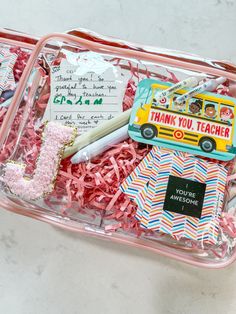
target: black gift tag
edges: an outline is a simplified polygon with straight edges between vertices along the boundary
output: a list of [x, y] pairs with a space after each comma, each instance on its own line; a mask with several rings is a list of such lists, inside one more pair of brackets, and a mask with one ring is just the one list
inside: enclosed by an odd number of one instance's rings
[[177, 213], [198, 218], [202, 217], [201, 216], [204, 198], [205, 194], [206, 184], [204, 183], [194, 181], [173, 176], [170, 175], [169, 177], [165, 199], [163, 210]]

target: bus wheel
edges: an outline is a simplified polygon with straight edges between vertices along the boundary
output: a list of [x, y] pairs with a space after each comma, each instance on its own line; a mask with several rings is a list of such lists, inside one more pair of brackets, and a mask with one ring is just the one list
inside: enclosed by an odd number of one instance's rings
[[141, 135], [146, 139], [152, 139], [157, 136], [157, 130], [155, 126], [151, 124], [144, 124], [143, 126], [142, 124], [141, 131]]
[[209, 153], [216, 149], [216, 144], [215, 140], [211, 139], [213, 138], [206, 137], [204, 137], [200, 139], [199, 144], [200, 148], [205, 152]]

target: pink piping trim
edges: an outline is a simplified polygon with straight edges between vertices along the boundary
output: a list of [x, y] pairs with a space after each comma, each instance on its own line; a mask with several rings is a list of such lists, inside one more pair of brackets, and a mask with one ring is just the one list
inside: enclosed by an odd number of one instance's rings
[[19, 46], [26, 49], [33, 50], [35, 46], [34, 44], [31, 44], [15, 40], [6, 38], [0, 37], [0, 42], [3, 43], [16, 46]]

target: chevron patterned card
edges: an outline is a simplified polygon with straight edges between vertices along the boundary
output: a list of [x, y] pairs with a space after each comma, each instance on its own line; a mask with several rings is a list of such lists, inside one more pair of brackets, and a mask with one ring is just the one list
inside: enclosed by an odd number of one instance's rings
[[121, 190], [134, 200], [138, 206], [136, 217], [140, 222], [140, 225], [145, 228], [162, 232], [170, 235], [178, 240], [183, 237], [204, 242], [205, 243], [214, 244], [217, 242], [218, 234], [219, 216], [222, 210], [225, 187], [227, 175], [227, 170], [220, 164], [210, 161], [202, 160], [190, 154], [157, 147], [150, 152], [133, 172], [122, 184]]
[[10, 52], [9, 49], [3, 48], [5, 49], [0, 49], [0, 96], [4, 90], [13, 89], [15, 88], [15, 81], [13, 73], [13, 68], [18, 56], [15, 54]]
[[[173, 172], [177, 175], [181, 175], [182, 170], [178, 162], [177, 164], [174, 157], [178, 156], [180, 161], [186, 153], [176, 151], [172, 151], [168, 149], [164, 149], [162, 148], [155, 154], [153, 164], [152, 170], [149, 181], [148, 188], [146, 195], [146, 199], [145, 203], [143, 207], [143, 213], [141, 221], [141, 226], [147, 228], [157, 230], [159, 229], [161, 212], [155, 210], [157, 206], [162, 208], [164, 204], [162, 195], [165, 195], [166, 189], [165, 181], [164, 183], [162, 178], [168, 178], [169, 174], [169, 168], [170, 164], [173, 168]], [[159, 190], [159, 193], [156, 193], [156, 190]]]
[[[146, 201], [143, 212], [143, 216], [141, 220], [141, 225], [149, 229], [156, 230], [169, 234], [174, 238], [179, 239], [183, 237], [213, 244], [217, 243], [219, 218], [222, 208], [227, 174], [227, 170], [219, 164], [202, 160], [185, 153], [184, 156], [176, 156], [172, 153], [162, 155], [163, 160], [159, 162], [159, 167], [149, 181], [149, 186], [146, 197]], [[156, 167], [154, 160], [153, 169]]]
[[137, 219], [141, 219], [142, 215], [142, 209], [144, 205], [148, 184], [152, 170], [152, 166], [155, 154], [156, 154], [159, 148], [155, 145], [152, 149], [133, 171], [123, 182], [120, 188], [124, 193], [128, 195], [130, 199], [135, 201], [138, 206], [138, 211], [137, 209], [136, 217]]

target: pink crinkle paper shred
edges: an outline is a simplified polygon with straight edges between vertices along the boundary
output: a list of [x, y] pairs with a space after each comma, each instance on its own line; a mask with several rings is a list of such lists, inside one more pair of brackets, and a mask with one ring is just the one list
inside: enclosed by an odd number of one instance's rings
[[[57, 183], [60, 187], [63, 185], [67, 187], [68, 198], [69, 202], [68, 206], [70, 207], [70, 203], [74, 201], [78, 202], [80, 208], [91, 208], [96, 210], [105, 211], [104, 218], [115, 220], [120, 223], [116, 227], [110, 226], [111, 230], [120, 227], [127, 230], [131, 228], [137, 229], [138, 223], [135, 218], [136, 206], [118, 189], [121, 183], [134, 169], [148, 152], [150, 148], [141, 145], [135, 142], [130, 139], [126, 142], [118, 144], [93, 160], [86, 163], [82, 163], [77, 165], [72, 165], [68, 159], [63, 161], [57, 179]], [[57, 187], [54, 191], [56, 194]]]

